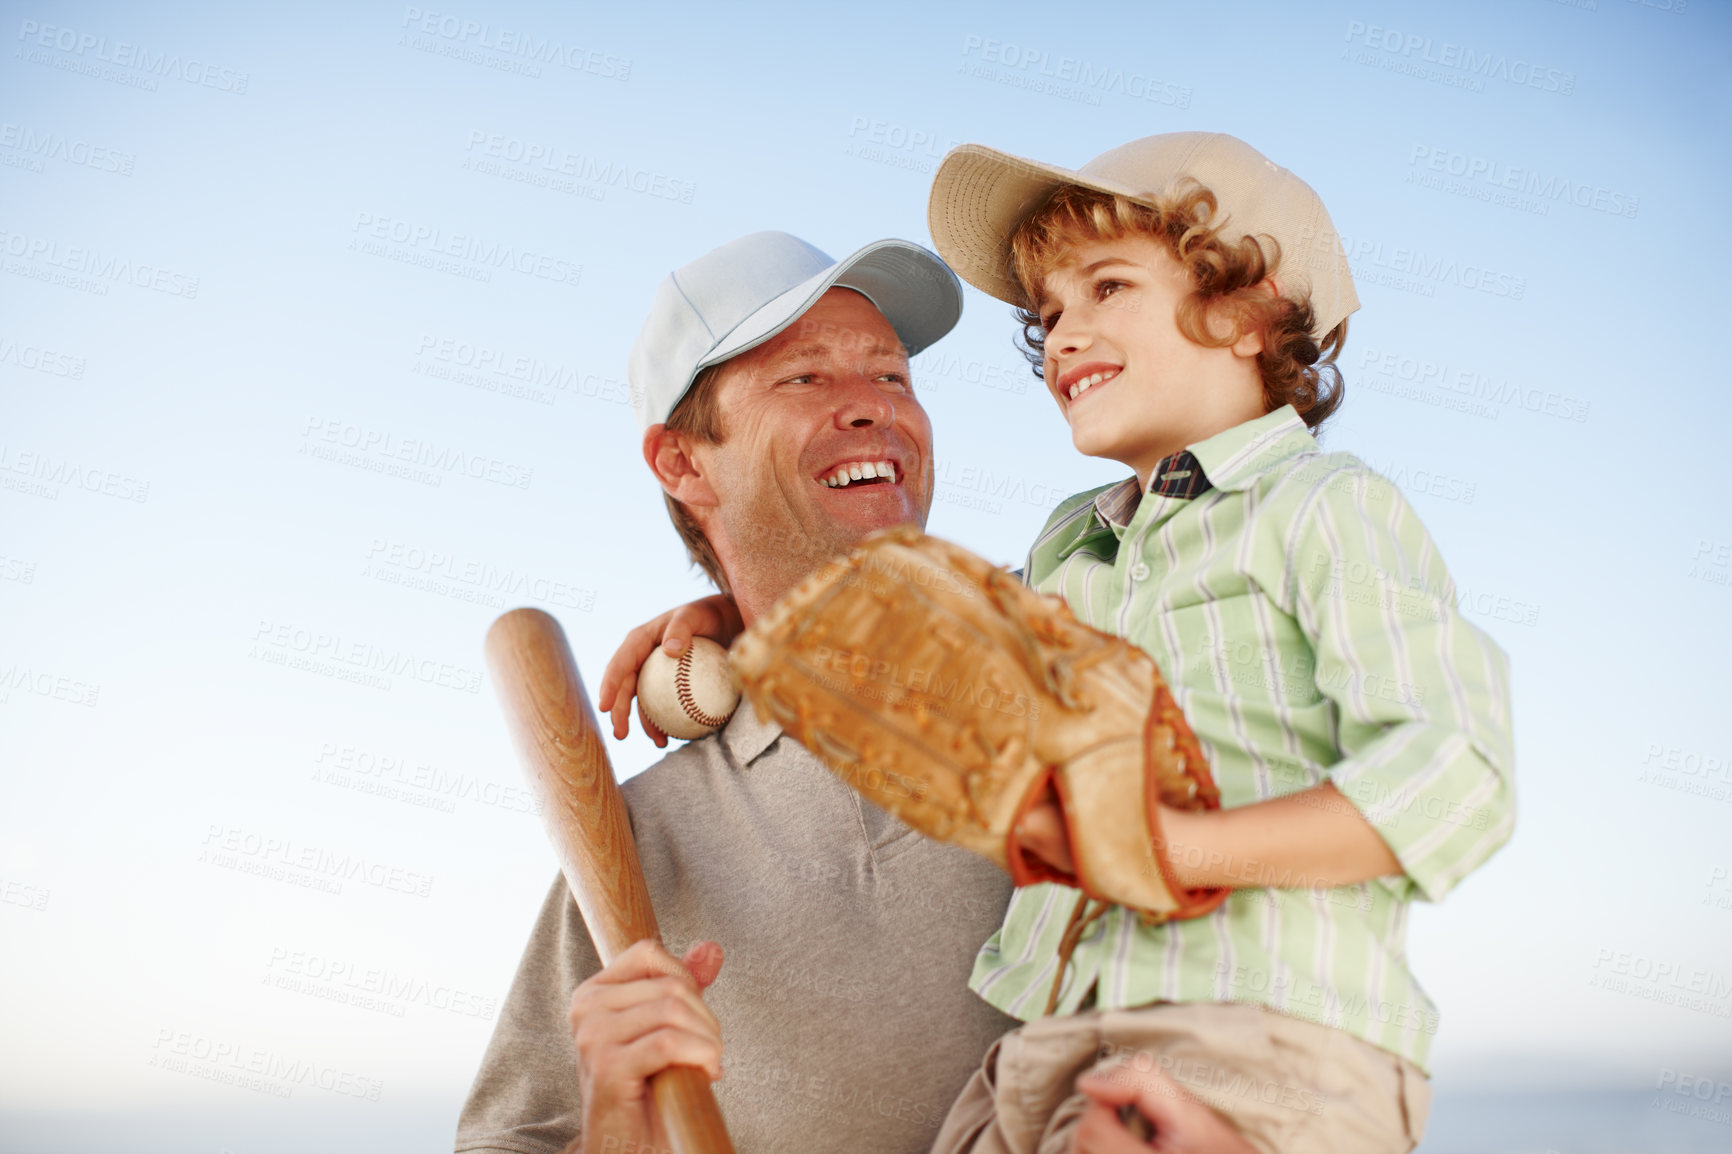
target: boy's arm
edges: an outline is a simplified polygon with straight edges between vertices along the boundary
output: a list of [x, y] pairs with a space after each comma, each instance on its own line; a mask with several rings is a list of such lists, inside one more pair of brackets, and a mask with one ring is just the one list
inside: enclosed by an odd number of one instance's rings
[[[671, 657], [677, 657], [696, 635], [707, 637], [727, 647], [744, 628], [738, 608], [727, 594], [714, 594], [675, 608], [630, 631], [607, 665], [598, 690], [598, 709], [612, 715], [615, 738], [623, 740], [630, 731], [631, 702], [636, 694], [637, 673], [653, 651], [660, 646]], [[667, 737], [640, 714], [646, 733], [658, 747], [666, 747]]]
[[1401, 874], [1428, 900], [1437, 900], [1507, 841], [1514, 824], [1508, 661], [1493, 642], [1456, 612], [1453, 585], [1428, 534], [1395, 485], [1361, 467], [1349, 467], [1320, 485], [1308, 486], [1295, 516], [1284, 581], [1272, 581], [1314, 648], [1316, 688], [1336, 706], [1340, 760], [1326, 769], [1326, 781], [1303, 791], [1227, 811], [1162, 814], [1173, 861], [1185, 885], [1298, 888], [1348, 884]]
[[1169, 858], [1179, 884], [1192, 888], [1243, 887], [1322, 888], [1350, 885], [1380, 877], [1402, 875], [1404, 867], [1377, 829], [1331, 784], [1327, 782], [1300, 792], [1227, 810], [1193, 812], [1160, 807]]

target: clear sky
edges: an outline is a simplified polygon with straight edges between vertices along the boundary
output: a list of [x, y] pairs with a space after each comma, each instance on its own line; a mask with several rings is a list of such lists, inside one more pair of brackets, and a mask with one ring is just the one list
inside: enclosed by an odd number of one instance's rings
[[[1459, 581], [1463, 609], [1511, 655], [1521, 816], [1514, 842], [1442, 904], [1413, 916], [1412, 965], [1439, 1005], [1437, 1154], [1471, 1092], [1645, 1092], [1633, 1110], [1656, 1127], [1716, 1086], [1732, 1119], [1732, 732], [1725, 705], [1732, 580], [1723, 386], [1732, 17], [1709, 0], [1373, 0], [1296, 4], [718, 6], [495, 4], [132, 5], [0, 3], [0, 1133], [0, 1148], [227, 1150], [443, 1148], [553, 869], [482, 667], [481, 638], [498, 611], [528, 602], [558, 615], [593, 682], [625, 628], [706, 588], [688, 568], [639, 454], [625, 358], [658, 280], [711, 246], [761, 228], [787, 229], [839, 256], [883, 235], [925, 242], [929, 178], [947, 147], [972, 140], [1071, 167], [1136, 136], [1199, 128], [1236, 133], [1317, 187], [1348, 242], [1362, 300], [1342, 362], [1348, 397], [1325, 445], [1358, 453], [1406, 489]], [[940, 455], [931, 530], [1015, 564], [1056, 500], [1123, 471], [1074, 454], [1061, 420], [1012, 348], [1009, 309], [971, 290], [960, 327], [915, 366]], [[1732, 1126], [1702, 1117], [1666, 1130], [1645, 1149], [1726, 1149]], [[222, 1081], [220, 1054], [265, 1055], [258, 1086]], [[1598, 1132], [1480, 1149], [1600, 1149]], [[622, 775], [655, 758], [637, 737], [615, 749]]]

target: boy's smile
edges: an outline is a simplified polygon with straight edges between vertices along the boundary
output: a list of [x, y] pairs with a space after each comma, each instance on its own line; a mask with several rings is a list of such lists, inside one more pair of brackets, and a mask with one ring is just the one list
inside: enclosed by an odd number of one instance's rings
[[1059, 391], [1073, 403], [1085, 392], [1116, 377], [1121, 370], [1121, 366], [1089, 361], [1065, 372], [1058, 382]]
[[1264, 396], [1256, 359], [1262, 343], [1254, 333], [1227, 347], [1208, 347], [1188, 339], [1177, 325], [1177, 311], [1192, 290], [1191, 277], [1156, 239], [1141, 236], [1078, 243], [1044, 279], [1038, 309], [1046, 334], [1045, 375], [1048, 387], [1071, 426], [1074, 446], [1085, 454], [1119, 461], [1135, 469], [1145, 486], [1152, 468], [1164, 457], [1264, 413]]

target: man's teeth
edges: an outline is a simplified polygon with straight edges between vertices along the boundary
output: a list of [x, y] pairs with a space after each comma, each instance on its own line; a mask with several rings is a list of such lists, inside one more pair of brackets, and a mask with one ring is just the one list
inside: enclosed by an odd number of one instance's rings
[[1069, 390], [1069, 397], [1073, 400], [1090, 388], [1116, 375], [1116, 371], [1098, 372], [1074, 383]]
[[823, 484], [830, 487], [844, 487], [855, 481], [863, 480], [882, 479], [894, 483], [896, 479], [894, 463], [888, 460], [855, 462], [838, 466], [833, 475], [821, 479]]

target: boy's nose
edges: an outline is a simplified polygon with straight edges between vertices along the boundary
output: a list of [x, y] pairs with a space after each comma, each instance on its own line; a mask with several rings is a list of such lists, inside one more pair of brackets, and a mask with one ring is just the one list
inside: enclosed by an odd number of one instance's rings
[[1046, 334], [1045, 347], [1049, 355], [1071, 356], [1087, 349], [1092, 340], [1088, 327], [1082, 320], [1074, 315], [1079, 310], [1067, 309], [1053, 329]]

